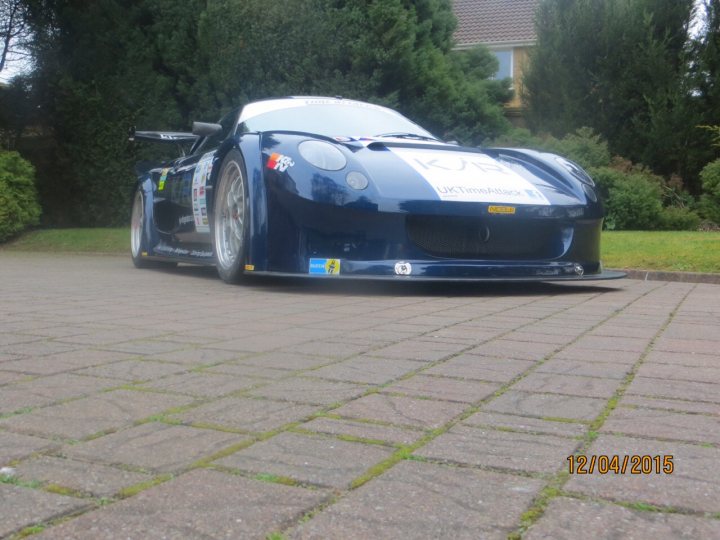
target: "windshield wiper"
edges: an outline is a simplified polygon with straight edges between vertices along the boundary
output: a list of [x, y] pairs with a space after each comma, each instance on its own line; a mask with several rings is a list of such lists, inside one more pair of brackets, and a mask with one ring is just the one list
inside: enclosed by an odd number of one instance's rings
[[421, 140], [434, 141], [439, 142], [439, 140], [433, 137], [423, 135], [409, 132], [392, 132], [382, 134], [374, 135], [374, 137], [383, 138], [395, 138], [408, 139]]

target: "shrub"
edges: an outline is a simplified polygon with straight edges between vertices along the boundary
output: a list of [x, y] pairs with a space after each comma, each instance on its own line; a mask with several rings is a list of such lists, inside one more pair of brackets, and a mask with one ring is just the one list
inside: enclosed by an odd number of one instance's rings
[[576, 162], [584, 168], [599, 167], [610, 165], [610, 155], [607, 142], [603, 140], [601, 136], [597, 134], [590, 127], [582, 127], [574, 132], [566, 135], [558, 141], [554, 148], [555, 152], [568, 158]]
[[602, 167], [590, 170], [604, 200], [606, 215], [606, 227], [610, 229], [627, 230], [654, 229], [662, 227], [662, 194], [661, 185], [651, 177], [641, 172], [624, 172], [608, 167]]
[[663, 209], [660, 218], [660, 228], [667, 230], [698, 230], [700, 225], [701, 219], [697, 213], [688, 208], [671, 206]]
[[39, 223], [40, 209], [34, 184], [34, 170], [31, 164], [25, 160], [16, 152], [0, 152], [0, 243], [20, 232], [27, 227]]
[[549, 135], [540, 136], [532, 134], [529, 130], [522, 128], [515, 128], [495, 139], [485, 143], [489, 146], [520, 147], [555, 153], [576, 162], [584, 168], [601, 167], [610, 165], [610, 155], [607, 143], [589, 127], [582, 127], [574, 132], [566, 135], [561, 140]]
[[717, 224], [720, 224], [720, 158], [710, 163], [703, 168], [700, 174], [703, 192], [700, 199], [699, 208], [701, 215], [705, 218]]
[[606, 210], [608, 226], [613, 225], [616, 230], [643, 230], [660, 228], [662, 208], [660, 186], [640, 174], [624, 175], [610, 188], [606, 205]]

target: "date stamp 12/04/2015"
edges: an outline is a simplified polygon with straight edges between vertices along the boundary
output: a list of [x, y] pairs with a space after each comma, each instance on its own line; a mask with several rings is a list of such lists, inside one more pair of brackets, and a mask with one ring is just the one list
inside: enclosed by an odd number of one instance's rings
[[668, 475], [674, 472], [673, 455], [581, 455], [567, 456], [569, 474], [592, 474], [596, 472], [601, 475], [608, 474], [657, 475], [664, 474]]

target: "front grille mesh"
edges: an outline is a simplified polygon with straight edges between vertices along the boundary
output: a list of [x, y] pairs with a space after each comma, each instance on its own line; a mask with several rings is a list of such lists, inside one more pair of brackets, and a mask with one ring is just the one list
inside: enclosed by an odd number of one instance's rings
[[561, 255], [563, 250], [562, 229], [559, 223], [553, 220], [532, 220], [503, 217], [489, 218], [419, 215], [407, 216], [406, 227], [410, 241], [428, 254], [439, 257], [464, 259], [531, 260], [551, 259]]

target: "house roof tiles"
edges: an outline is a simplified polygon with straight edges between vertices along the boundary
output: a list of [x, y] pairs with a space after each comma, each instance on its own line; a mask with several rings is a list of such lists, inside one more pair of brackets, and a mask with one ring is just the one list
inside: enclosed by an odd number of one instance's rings
[[454, 35], [457, 47], [475, 45], [479, 43], [486, 44], [516, 42], [534, 42], [536, 38], [534, 26], [534, 13], [540, 0], [453, 0], [453, 10], [458, 20], [458, 26]]

